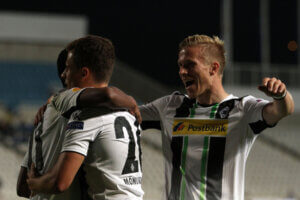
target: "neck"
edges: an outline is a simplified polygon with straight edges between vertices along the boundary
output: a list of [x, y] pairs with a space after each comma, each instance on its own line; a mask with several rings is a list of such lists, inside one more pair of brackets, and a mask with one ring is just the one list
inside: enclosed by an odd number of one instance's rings
[[211, 105], [217, 103], [219, 103], [225, 99], [229, 94], [225, 91], [221, 82], [217, 82], [217, 83], [212, 84], [211, 88], [206, 90], [205, 92], [200, 95], [196, 98], [198, 103], [201, 104], [207, 105]]
[[79, 86], [82, 88], [88, 87], [99, 88], [107, 87], [108, 85], [108, 83], [103, 83], [105, 82], [98, 83], [94, 81], [88, 81], [83, 83]]

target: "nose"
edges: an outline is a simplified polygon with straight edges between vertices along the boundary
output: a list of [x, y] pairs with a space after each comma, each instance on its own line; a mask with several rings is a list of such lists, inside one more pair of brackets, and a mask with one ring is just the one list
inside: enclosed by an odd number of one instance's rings
[[186, 75], [187, 73], [186, 67], [185, 69], [183, 66], [180, 66], [179, 69], [179, 75]]

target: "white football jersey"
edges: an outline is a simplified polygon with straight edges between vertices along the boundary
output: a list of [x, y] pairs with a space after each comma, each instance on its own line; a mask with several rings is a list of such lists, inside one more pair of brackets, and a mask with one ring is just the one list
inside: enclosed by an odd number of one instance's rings
[[[78, 95], [84, 90], [82, 89], [74, 88], [59, 93], [55, 95], [49, 103], [43, 117], [43, 120], [36, 128], [29, 141], [33, 143], [29, 147], [22, 164], [23, 167], [29, 167], [30, 164], [28, 162], [30, 159], [35, 165], [40, 175], [45, 173], [54, 166], [60, 154], [65, 135], [65, 128], [68, 121], [67, 117], [71, 112], [75, 110], [77, 103], [76, 103]], [[56, 195], [42, 194], [38, 194], [31, 198], [35, 200], [45, 200], [52, 199], [54, 200], [81, 199], [80, 186], [77, 176], [75, 180], [72, 184], [68, 190], [60, 194]], [[30, 153], [31, 157], [29, 158]]]
[[140, 109], [143, 119], [142, 129], [160, 127], [162, 131], [162, 138], [163, 152], [165, 160], [165, 190], [164, 198], [170, 200], [244, 200], [244, 183], [246, 160], [250, 150], [257, 135], [268, 126], [262, 118], [262, 109], [269, 102], [249, 96], [240, 98], [230, 95], [220, 103], [205, 107], [200, 105], [194, 100], [190, 99], [186, 96], [176, 92], [171, 95], [163, 97], [141, 107]]
[[108, 200], [112, 199], [125, 200], [141, 200], [144, 193], [141, 187], [142, 172], [141, 167], [140, 132], [139, 126], [135, 121], [135, 117], [124, 111], [107, 114], [103, 114], [103, 109], [85, 109], [81, 111], [77, 111], [72, 114], [67, 126], [67, 130], [65, 140], [63, 146], [62, 151], [75, 152], [86, 156], [84, 163], [84, 168], [88, 189], [89, 196], [95, 200]]

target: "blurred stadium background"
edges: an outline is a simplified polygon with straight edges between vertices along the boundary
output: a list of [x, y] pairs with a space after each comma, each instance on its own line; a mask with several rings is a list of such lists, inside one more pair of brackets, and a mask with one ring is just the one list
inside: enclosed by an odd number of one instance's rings
[[[15, 190], [18, 171], [26, 148], [28, 136], [33, 128], [33, 118], [38, 108], [46, 101], [50, 94], [61, 88], [56, 69], [56, 59], [59, 52], [69, 42], [76, 38], [89, 34], [98, 34], [112, 39], [116, 47], [118, 59], [111, 84], [120, 88], [135, 97], [140, 104], [170, 93], [175, 90], [183, 90], [177, 74], [177, 45], [185, 37], [196, 33], [221, 36], [225, 41], [227, 52], [227, 65], [225, 69], [224, 83], [227, 90], [238, 96], [250, 94], [259, 97], [264, 97], [256, 88], [263, 76], [276, 76], [284, 81], [294, 97], [296, 106], [295, 114], [281, 121], [276, 128], [268, 130], [258, 138], [250, 154], [247, 163], [245, 196], [247, 200], [300, 200], [300, 194], [300, 124], [300, 52], [298, 47], [300, 38], [300, 0], [283, 1], [279, 0], [218, 0], [177, 3], [166, 1], [142, 1], [111, 3], [79, 3], [66, 1], [34, 3], [30, 0], [22, 3], [15, 1], [6, 2], [0, 9], [0, 177], [0, 200], [8, 200], [23, 199], [17, 197]], [[145, 192], [145, 200], [155, 200], [162, 198], [164, 170], [161, 148], [160, 133], [154, 130], [147, 130], [142, 137], [144, 174], [143, 185]]]

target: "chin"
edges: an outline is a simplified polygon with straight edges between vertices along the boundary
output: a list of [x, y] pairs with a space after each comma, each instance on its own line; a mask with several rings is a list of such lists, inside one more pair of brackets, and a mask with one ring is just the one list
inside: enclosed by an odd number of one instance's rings
[[186, 91], [188, 96], [193, 99], [196, 98], [196, 94], [191, 92]]

